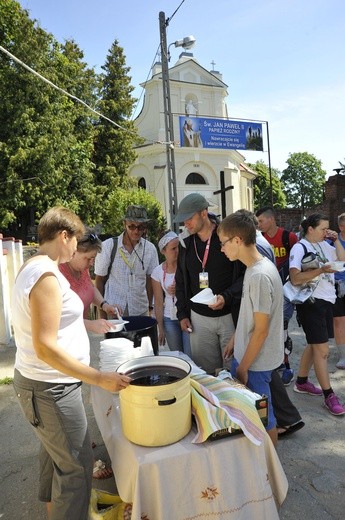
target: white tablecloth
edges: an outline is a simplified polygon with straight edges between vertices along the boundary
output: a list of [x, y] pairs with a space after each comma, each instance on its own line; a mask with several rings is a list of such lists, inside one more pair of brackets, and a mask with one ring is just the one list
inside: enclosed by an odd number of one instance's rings
[[132, 520], [211, 520], [272, 520], [279, 519], [276, 504], [280, 505], [285, 499], [288, 486], [286, 477], [276, 452], [267, 434], [264, 445], [257, 447], [242, 434], [215, 441], [207, 441], [202, 444], [191, 444], [196, 431], [192, 431], [179, 442], [165, 447], [149, 448], [135, 445], [124, 437], [122, 431], [118, 396], [92, 386], [91, 394], [95, 417], [110, 457], [119, 494], [123, 502], [133, 503]]

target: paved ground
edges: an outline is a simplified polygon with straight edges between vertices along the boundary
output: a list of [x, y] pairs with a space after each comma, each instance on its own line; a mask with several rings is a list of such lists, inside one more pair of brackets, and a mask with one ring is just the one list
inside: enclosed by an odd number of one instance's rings
[[[333, 417], [322, 405], [322, 398], [293, 393], [292, 386], [287, 389], [291, 398], [299, 410], [306, 424], [302, 430], [279, 441], [278, 452], [289, 481], [289, 492], [280, 512], [280, 520], [315, 520], [342, 520], [345, 516], [345, 417]], [[46, 518], [44, 508], [37, 500], [38, 444], [29, 427], [23, 419], [11, 386], [0, 385], [1, 458], [0, 471], [0, 520], [42, 520]], [[83, 384], [86, 408], [93, 440], [98, 444], [95, 450], [95, 457], [107, 460], [108, 456], [93, 416], [91, 404], [89, 402], [89, 387]], [[331, 350], [329, 362], [332, 385], [341, 398], [345, 402], [345, 373], [335, 369], [336, 355], [334, 346]], [[0, 346], [0, 379], [13, 375], [14, 346]], [[297, 368], [300, 355], [304, 345], [304, 335], [293, 318], [290, 331], [294, 346], [291, 361], [293, 368]], [[113, 479], [93, 481], [95, 487], [115, 492], [115, 484]], [[100, 336], [92, 336], [92, 362], [96, 367]]]

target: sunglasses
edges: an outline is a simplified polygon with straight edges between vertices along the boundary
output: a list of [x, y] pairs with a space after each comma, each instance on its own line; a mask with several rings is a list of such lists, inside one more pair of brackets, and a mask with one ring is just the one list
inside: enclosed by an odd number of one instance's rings
[[82, 238], [78, 243], [80, 244], [89, 242], [90, 244], [94, 244], [98, 242], [99, 239], [97, 235], [93, 233], [89, 233], [89, 234]]
[[146, 226], [141, 224], [140, 225], [130, 224], [126, 226], [128, 227], [128, 229], [132, 231], [138, 230], [138, 231], [142, 232], [146, 230]]

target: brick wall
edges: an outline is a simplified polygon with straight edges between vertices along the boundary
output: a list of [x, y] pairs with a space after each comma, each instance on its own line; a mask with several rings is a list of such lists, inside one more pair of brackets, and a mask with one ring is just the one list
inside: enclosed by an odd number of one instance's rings
[[[321, 204], [308, 209], [305, 216], [318, 212], [319, 213], [323, 213], [329, 218], [330, 224], [330, 228], [338, 231], [337, 220], [338, 215], [345, 212], [345, 175], [338, 174], [330, 177], [325, 184], [324, 195], [324, 199]], [[296, 232], [303, 217], [302, 213], [299, 209], [291, 208], [285, 208], [287, 209], [276, 210], [277, 218], [277, 225]]]

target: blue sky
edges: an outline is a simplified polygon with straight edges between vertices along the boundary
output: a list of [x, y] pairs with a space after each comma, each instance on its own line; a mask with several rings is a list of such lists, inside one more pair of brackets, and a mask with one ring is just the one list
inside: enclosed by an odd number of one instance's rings
[[[140, 84], [147, 79], [159, 44], [159, 12], [164, 11], [167, 18], [172, 17], [167, 30], [168, 44], [191, 34], [198, 40], [192, 52], [200, 64], [211, 71], [214, 60], [216, 70], [220, 71], [228, 88], [227, 102], [229, 117], [268, 121], [271, 153], [271, 165], [281, 171], [285, 168], [289, 153], [304, 152], [312, 153], [320, 160], [328, 175], [334, 174], [333, 169], [345, 162], [345, 81], [344, 48], [345, 6], [344, 0], [241, 0], [185, 0], [174, 15], [182, 0], [100, 0], [96, 2], [88, 0], [21, 0], [20, 4], [30, 12], [30, 17], [38, 20], [42, 28], [50, 32], [61, 42], [72, 37], [84, 52], [85, 61], [99, 72], [113, 41], [117, 39], [124, 50], [135, 90], [134, 95], [139, 98], [142, 91]], [[267, 142], [264, 153], [245, 151], [246, 161], [251, 162], [262, 159], [268, 165]], [[178, 60], [179, 50], [171, 47], [171, 64]]]

